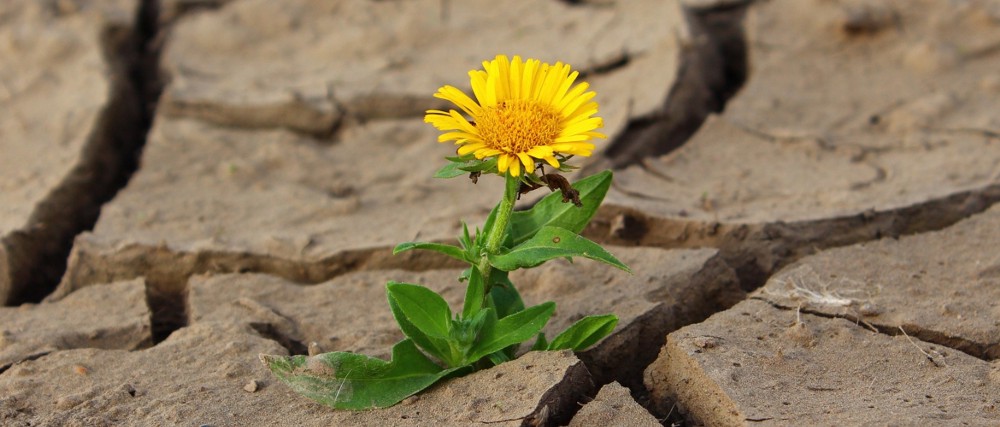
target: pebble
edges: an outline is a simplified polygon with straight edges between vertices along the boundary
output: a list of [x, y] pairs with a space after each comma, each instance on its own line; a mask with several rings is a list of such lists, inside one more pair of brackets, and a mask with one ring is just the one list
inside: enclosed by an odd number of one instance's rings
[[309, 343], [308, 348], [308, 355], [310, 356], [314, 356], [323, 353], [322, 349], [318, 343], [314, 341], [313, 341]]
[[878, 306], [873, 303], [864, 303], [859, 309], [860, 314], [866, 317], [871, 317], [878, 316], [883, 311]]
[[857, 5], [846, 6], [843, 10], [843, 18], [842, 27], [844, 31], [850, 34], [876, 33], [892, 25], [897, 18], [896, 12], [887, 6], [873, 2]]
[[72, 395], [64, 396], [57, 399], [54, 406], [58, 409], [64, 409], [62, 410], [70, 409], [78, 405], [84, 401], [83, 397], [77, 394]]
[[698, 347], [703, 349], [714, 348], [718, 344], [718, 340], [715, 337], [702, 336], [696, 337], [693, 341], [694, 345]]

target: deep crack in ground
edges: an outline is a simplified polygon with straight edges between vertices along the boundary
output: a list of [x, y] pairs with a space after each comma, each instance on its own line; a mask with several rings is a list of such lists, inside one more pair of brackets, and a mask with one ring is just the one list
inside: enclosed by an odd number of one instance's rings
[[26, 232], [13, 234], [5, 246], [20, 249], [20, 253], [12, 253], [8, 268], [12, 290], [8, 305], [40, 301], [55, 289], [65, 270], [75, 236], [92, 228], [96, 222], [102, 205], [111, 200], [120, 189], [124, 187], [135, 170], [152, 120], [160, 85], [156, 70], [158, 50], [155, 46], [157, 4], [156, 0], [144, 0], [138, 8], [134, 27], [106, 24], [100, 35], [103, 56], [111, 75], [109, 103], [103, 107], [94, 131], [88, 138], [79, 163], [52, 193], [33, 212]]

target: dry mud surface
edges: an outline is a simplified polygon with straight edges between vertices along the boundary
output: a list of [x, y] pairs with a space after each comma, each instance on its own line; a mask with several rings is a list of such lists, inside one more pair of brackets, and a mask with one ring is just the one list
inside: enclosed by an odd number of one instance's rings
[[[1000, 207], [1000, 58], [1000, 4], [991, 0], [694, 0], [494, 1], [248, 0], [8, 0], [0, 8], [0, 228], [0, 419], [1, 425], [1000, 425]], [[417, 252], [391, 256], [392, 245], [409, 239], [449, 241], [461, 230], [461, 221], [479, 225], [502, 192], [499, 180], [431, 179], [452, 148], [434, 143], [437, 132], [422, 122], [423, 110], [444, 106], [430, 95], [442, 84], [462, 85], [468, 71], [499, 52], [571, 63], [596, 89], [608, 138], [577, 175], [612, 167], [616, 181], [586, 234], [632, 266], [632, 276], [586, 260], [557, 262], [511, 275], [528, 303], [558, 302], [550, 333], [586, 315], [614, 312], [622, 319], [613, 334], [583, 353], [530, 352], [515, 361], [446, 382], [385, 411], [337, 412], [298, 396], [269, 374], [256, 355], [352, 351], [383, 357], [400, 337], [384, 300], [386, 280], [426, 284], [457, 306], [463, 295], [459, 264]]]

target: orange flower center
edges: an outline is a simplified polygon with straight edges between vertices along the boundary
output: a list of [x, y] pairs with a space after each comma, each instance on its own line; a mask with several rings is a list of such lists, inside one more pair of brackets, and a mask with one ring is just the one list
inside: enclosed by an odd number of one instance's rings
[[484, 108], [481, 114], [476, 117], [476, 126], [483, 141], [488, 147], [509, 154], [525, 153], [534, 147], [548, 145], [554, 141], [562, 130], [560, 114], [552, 107], [528, 100], [508, 100], [499, 102], [497, 106], [492, 108]]

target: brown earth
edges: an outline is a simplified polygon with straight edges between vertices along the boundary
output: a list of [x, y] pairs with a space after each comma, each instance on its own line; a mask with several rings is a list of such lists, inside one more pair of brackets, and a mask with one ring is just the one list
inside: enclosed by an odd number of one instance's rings
[[[0, 7], [0, 192], [0, 300], [10, 307], [0, 307], [0, 425], [757, 425], [995, 425], [1000, 423], [1000, 301], [997, 251], [1000, 189], [1000, 5], [990, 0], [673, 0], [513, 1], [369, 0], [9, 0]], [[400, 337], [385, 303], [384, 283], [396, 280], [428, 285], [457, 307], [464, 291], [455, 262], [415, 251], [391, 256], [392, 245], [407, 240], [452, 241], [465, 221], [478, 226], [502, 192], [499, 180], [431, 179], [452, 148], [433, 143], [437, 133], [422, 121], [423, 110], [446, 106], [430, 96], [442, 84], [464, 85], [465, 73], [499, 52], [571, 63], [597, 91], [608, 139], [575, 177], [605, 168], [615, 169], [614, 186], [586, 234], [632, 266], [633, 276], [590, 261], [556, 261], [511, 276], [528, 303], [558, 302], [549, 335], [585, 315], [615, 313], [622, 319], [613, 334], [585, 352], [530, 352], [513, 362], [443, 383], [386, 411], [337, 412], [298, 396], [269, 374], [256, 355], [348, 350], [383, 357]]]

